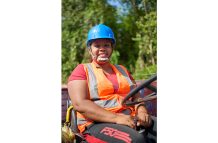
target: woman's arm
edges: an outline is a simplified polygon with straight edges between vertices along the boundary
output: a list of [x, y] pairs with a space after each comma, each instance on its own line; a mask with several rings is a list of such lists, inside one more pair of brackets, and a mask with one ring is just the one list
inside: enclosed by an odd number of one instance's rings
[[[135, 105], [137, 120], [138, 118], [137, 125], [138, 126], [143, 125], [141, 126], [149, 127], [151, 124], [151, 119], [146, 108], [144, 104], [144, 103], [145, 102], [141, 103]], [[140, 99], [140, 95], [138, 91], [134, 96], [133, 95], [132, 101], [140, 101], [141, 97]], [[134, 79], [132, 79], [132, 81], [135, 85], [135, 89], [136, 87], [136, 83]]]
[[87, 98], [88, 92], [86, 80], [73, 80], [68, 83], [68, 91], [73, 105], [76, 111], [80, 112], [82, 114], [86, 117], [94, 121], [101, 122], [107, 122], [121, 124], [127, 125], [133, 128], [134, 127], [134, 123], [132, 118], [128, 115], [118, 114], [108, 111], [101, 107], [96, 104]]

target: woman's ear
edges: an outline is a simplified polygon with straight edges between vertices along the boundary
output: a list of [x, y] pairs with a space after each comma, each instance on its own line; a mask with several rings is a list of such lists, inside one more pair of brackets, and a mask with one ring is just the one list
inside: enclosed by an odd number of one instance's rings
[[88, 47], [88, 50], [89, 54], [92, 54], [91, 49], [91, 47]]
[[87, 50], [89, 50], [89, 54], [91, 55], [92, 59], [96, 59], [96, 56], [93, 55], [91, 47]]
[[111, 43], [111, 47], [114, 49], [115, 48], [115, 44], [113, 43]]

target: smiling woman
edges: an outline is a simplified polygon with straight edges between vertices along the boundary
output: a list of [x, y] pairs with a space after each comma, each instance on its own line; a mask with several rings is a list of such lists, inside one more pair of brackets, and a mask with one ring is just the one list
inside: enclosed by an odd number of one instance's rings
[[[135, 143], [147, 142], [148, 138], [147, 133], [139, 134], [135, 127], [152, 128], [153, 126], [153, 120], [148, 113], [146, 107], [141, 105], [123, 106], [122, 102], [126, 95], [136, 87], [136, 83], [130, 73], [124, 66], [111, 64], [110, 59], [116, 42], [115, 39], [114, 34], [111, 28], [103, 24], [100, 24], [93, 27], [89, 30], [86, 43], [88, 51], [92, 58], [92, 63], [79, 64], [72, 72], [68, 80], [68, 90], [71, 101], [74, 108], [78, 113], [77, 116], [77, 123], [79, 131], [84, 134], [87, 133], [109, 143], [130, 142], [137, 142]], [[138, 92], [131, 100], [138, 100], [140, 96]], [[109, 135], [107, 131], [114, 131], [115, 135]], [[122, 133], [122, 137], [116, 135]]]

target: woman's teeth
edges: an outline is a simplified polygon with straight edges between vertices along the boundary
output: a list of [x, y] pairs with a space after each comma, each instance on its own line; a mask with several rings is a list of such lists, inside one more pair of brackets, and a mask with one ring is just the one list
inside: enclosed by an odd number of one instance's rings
[[107, 58], [104, 58], [98, 57], [97, 61], [108, 61], [110, 59], [106, 57]]

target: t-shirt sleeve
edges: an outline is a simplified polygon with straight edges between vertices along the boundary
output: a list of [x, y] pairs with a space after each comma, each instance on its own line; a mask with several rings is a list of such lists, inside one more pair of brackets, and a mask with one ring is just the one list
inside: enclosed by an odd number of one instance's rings
[[72, 72], [68, 79], [68, 83], [69, 82], [73, 80], [86, 80], [87, 79], [85, 70], [84, 69], [84, 65], [83, 64], [79, 64]]
[[128, 75], [133, 82], [134, 80], [134, 79], [129, 71], [127, 69]]

